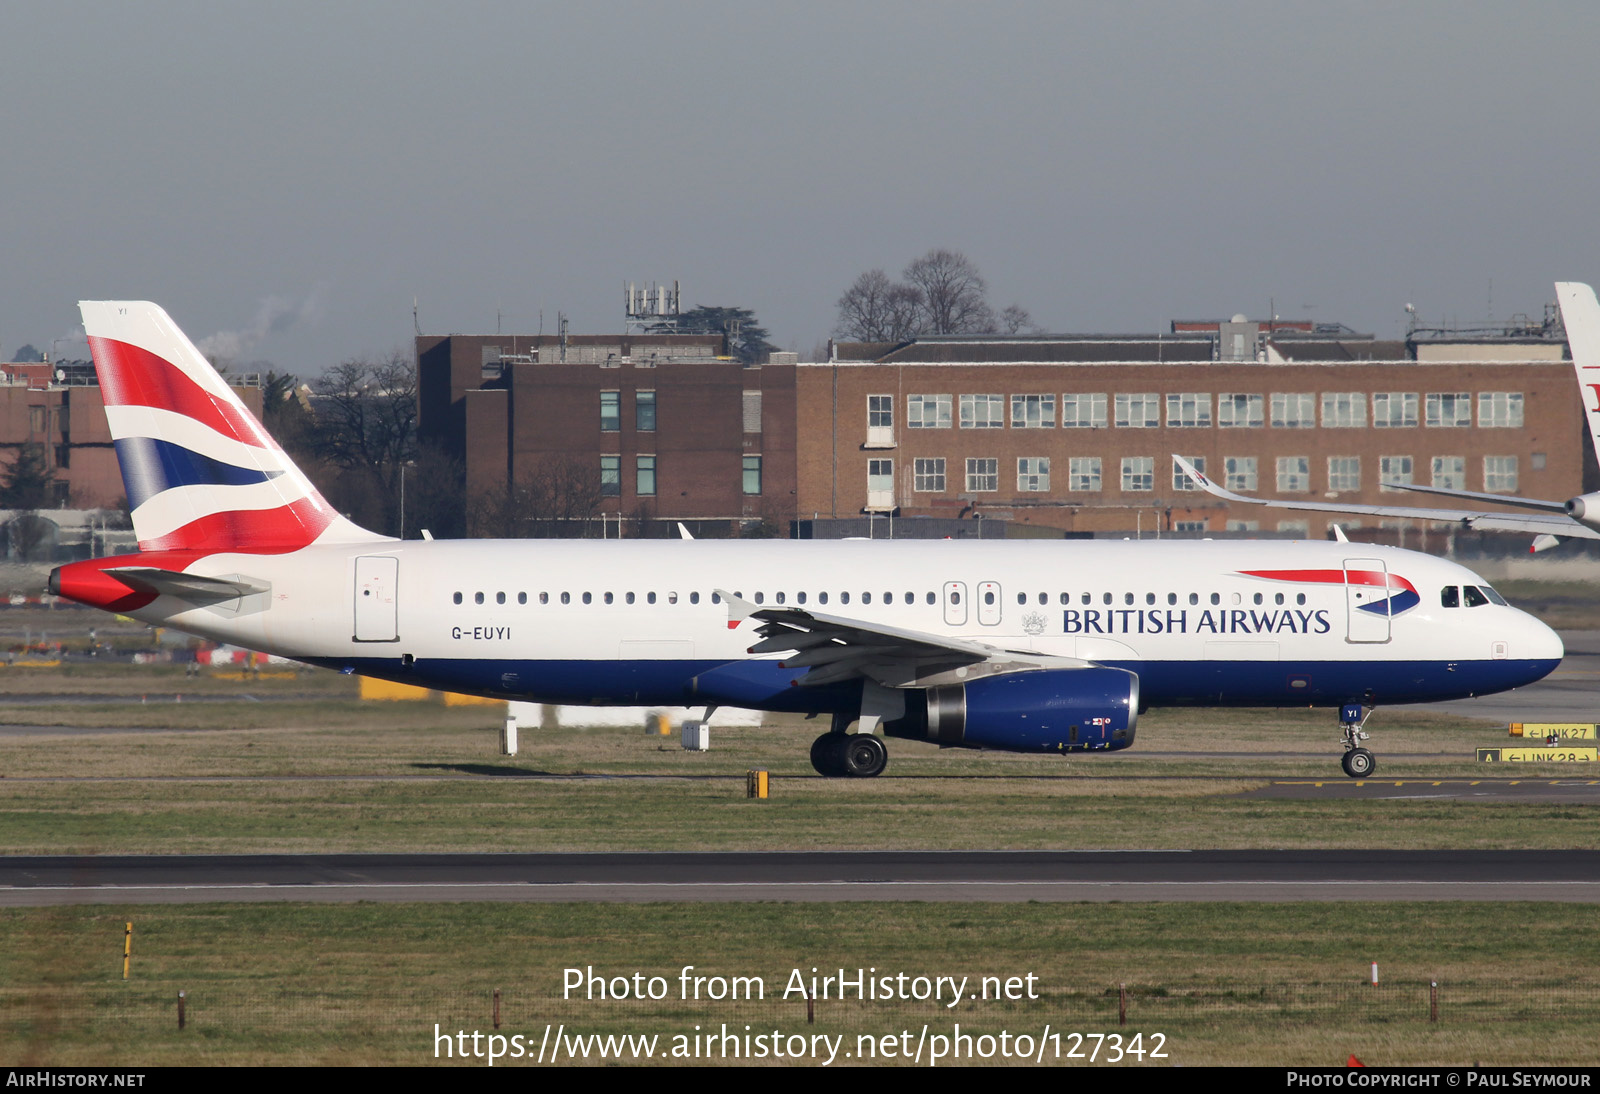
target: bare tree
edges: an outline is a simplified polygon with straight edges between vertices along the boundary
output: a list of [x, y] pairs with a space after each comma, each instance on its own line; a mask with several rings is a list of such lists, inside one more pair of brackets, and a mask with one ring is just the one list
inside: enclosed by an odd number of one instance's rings
[[938, 335], [986, 332], [995, 330], [995, 316], [986, 299], [987, 285], [974, 263], [962, 254], [937, 248], [910, 263], [903, 274], [905, 282], [922, 293], [923, 332]]
[[1030, 313], [1019, 305], [1014, 304], [1007, 307], [1000, 313], [998, 326], [1001, 332], [1008, 335], [1016, 335], [1026, 330], [1031, 331], [1036, 329], [1033, 323]]
[[598, 469], [571, 458], [545, 460], [520, 476], [473, 498], [466, 514], [469, 535], [481, 538], [574, 538], [591, 534], [603, 495]]
[[894, 286], [882, 269], [875, 269], [862, 273], [837, 301], [838, 315], [835, 331], [837, 337], [854, 341], [873, 342], [888, 341], [891, 321], [889, 295]]
[[378, 492], [377, 506], [385, 532], [398, 532], [400, 479], [403, 469], [416, 454], [417, 380], [412, 360], [398, 350], [378, 360], [353, 359], [338, 365], [313, 386], [314, 450], [319, 457], [353, 474], [352, 479], [365, 481]]

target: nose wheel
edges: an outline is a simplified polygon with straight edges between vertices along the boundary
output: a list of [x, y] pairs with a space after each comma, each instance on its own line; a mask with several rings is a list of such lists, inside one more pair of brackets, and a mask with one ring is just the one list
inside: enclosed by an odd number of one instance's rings
[[1370, 738], [1363, 730], [1366, 721], [1375, 712], [1375, 708], [1365, 707], [1360, 703], [1345, 703], [1341, 709], [1341, 729], [1345, 751], [1341, 761], [1341, 767], [1346, 775], [1353, 778], [1363, 778], [1371, 775], [1375, 770], [1376, 762], [1373, 753], [1359, 743]]

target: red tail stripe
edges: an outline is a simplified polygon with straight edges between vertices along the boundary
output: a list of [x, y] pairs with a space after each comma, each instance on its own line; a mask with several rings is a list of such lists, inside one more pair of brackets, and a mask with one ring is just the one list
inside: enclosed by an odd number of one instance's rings
[[256, 447], [277, 451], [277, 446], [252, 418], [227, 401], [207, 392], [172, 363], [138, 346], [104, 337], [89, 337], [105, 403], [109, 406], [142, 406], [171, 410], [202, 422], [223, 434]]
[[286, 505], [266, 510], [230, 510], [202, 517], [156, 539], [140, 542], [141, 551], [210, 551], [233, 550], [267, 554], [286, 553], [308, 546], [334, 520], [334, 514], [319, 498], [307, 497]]

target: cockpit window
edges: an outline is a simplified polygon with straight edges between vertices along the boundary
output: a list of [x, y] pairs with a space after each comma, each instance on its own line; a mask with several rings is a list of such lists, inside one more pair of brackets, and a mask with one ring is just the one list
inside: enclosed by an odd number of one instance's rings
[[1489, 600], [1477, 586], [1465, 585], [1463, 589], [1467, 606], [1472, 607], [1483, 606], [1489, 603]]
[[1489, 586], [1483, 586], [1482, 590], [1492, 603], [1503, 606], [1509, 606], [1507, 602], [1499, 593]]
[[1441, 606], [1445, 608], [1456, 608], [1460, 606], [1460, 589], [1456, 586], [1444, 586], [1441, 591]]

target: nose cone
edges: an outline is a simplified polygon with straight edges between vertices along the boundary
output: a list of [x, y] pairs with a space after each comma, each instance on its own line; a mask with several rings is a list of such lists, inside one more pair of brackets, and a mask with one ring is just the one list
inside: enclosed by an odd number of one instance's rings
[[1557, 667], [1564, 655], [1564, 644], [1558, 633], [1538, 619], [1524, 613], [1519, 633], [1513, 637], [1509, 651], [1510, 657], [1526, 664], [1531, 675], [1525, 682], [1530, 683], [1547, 675]]

